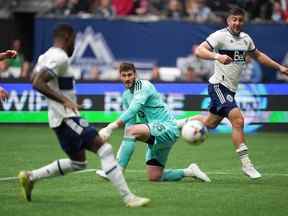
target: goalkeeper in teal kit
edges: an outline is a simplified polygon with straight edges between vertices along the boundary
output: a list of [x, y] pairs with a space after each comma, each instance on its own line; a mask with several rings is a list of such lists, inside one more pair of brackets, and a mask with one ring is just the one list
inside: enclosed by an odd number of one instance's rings
[[[136, 71], [134, 65], [129, 63], [122, 63], [119, 68], [120, 78], [126, 88], [122, 98], [125, 111], [118, 119], [99, 131], [99, 134], [105, 142], [111, 136], [114, 129], [125, 126], [125, 130], [123, 139], [117, 155], [118, 162], [123, 171], [126, 168], [135, 148], [135, 142], [138, 140], [147, 143], [146, 160], [148, 179], [151, 181], [178, 181], [185, 177], [194, 177], [206, 182], [210, 181], [209, 177], [194, 163], [190, 164], [188, 168], [180, 169], [164, 169], [170, 151], [173, 145], [175, 144], [180, 133], [177, 125], [176, 120], [166, 104], [163, 101], [160, 94], [158, 93], [153, 84], [146, 80], [136, 80]], [[105, 178], [105, 173], [101, 170], [97, 170], [97, 174]]]

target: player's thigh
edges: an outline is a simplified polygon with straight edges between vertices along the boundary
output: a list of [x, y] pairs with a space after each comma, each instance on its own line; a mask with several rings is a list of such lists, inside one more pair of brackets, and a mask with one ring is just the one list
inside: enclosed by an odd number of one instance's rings
[[174, 143], [166, 143], [168, 144], [160, 143], [156, 143], [152, 145], [147, 145], [146, 155], [145, 157], [146, 165], [149, 166], [156, 166], [164, 168], [168, 159], [168, 157]]
[[59, 128], [55, 129], [58, 138], [62, 148], [70, 158], [81, 162], [81, 158], [85, 159], [85, 149], [89, 150], [97, 154], [98, 149], [102, 146], [103, 142], [101, 138], [98, 136], [98, 132], [94, 126], [90, 125], [88, 121], [80, 117], [74, 117], [65, 119]]
[[209, 128], [213, 128], [217, 127], [219, 123], [223, 120], [223, 117], [212, 113], [210, 112], [208, 112], [208, 116], [204, 119], [204, 124]]
[[155, 165], [164, 167], [166, 163], [171, 149], [174, 144], [179, 136], [179, 130], [174, 122], [153, 122], [148, 124], [148, 126], [150, 130], [150, 137], [148, 141], [147, 142], [148, 144], [146, 154], [146, 164], [149, 165]]
[[145, 124], [138, 124], [130, 126], [125, 130], [125, 135], [132, 136], [136, 138], [137, 140], [144, 141], [144, 142], [149, 139], [150, 135], [150, 131], [148, 126]]
[[[85, 148], [81, 139], [81, 134], [80, 136], [79, 128], [72, 127], [64, 122], [58, 127], [53, 129], [58, 139], [60, 145], [63, 150], [68, 156], [71, 160], [80, 161], [84, 161], [86, 160], [85, 153]], [[75, 119], [72, 119], [75, 124], [76, 124], [74, 120]]]

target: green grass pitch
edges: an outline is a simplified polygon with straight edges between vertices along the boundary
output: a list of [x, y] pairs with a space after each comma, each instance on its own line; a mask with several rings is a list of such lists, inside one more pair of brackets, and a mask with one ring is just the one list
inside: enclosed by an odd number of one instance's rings
[[[57, 216], [76, 216], [117, 215], [174, 216], [194, 215], [201, 216], [232, 216], [236, 215], [247, 216], [271, 215], [288, 216], [288, 164], [287, 160], [288, 146], [288, 134], [272, 133], [258, 133], [247, 136], [250, 155], [256, 166], [263, 173], [263, 178], [259, 180], [250, 180], [242, 174], [238, 158], [231, 143], [229, 135], [210, 134], [205, 143], [199, 146], [190, 146], [181, 140], [175, 145], [170, 155], [167, 168], [182, 168], [187, 166], [192, 162], [198, 163], [201, 168], [208, 173], [212, 181], [211, 183], [203, 183], [188, 178], [179, 182], [172, 182], [152, 183], [147, 181], [145, 170], [144, 157], [145, 148], [143, 143], [137, 143], [137, 148], [125, 175], [131, 189], [137, 194], [151, 198], [151, 204], [145, 208], [129, 209], [124, 206], [111, 184], [97, 177], [94, 171], [79, 174], [71, 174], [67, 176], [42, 181], [36, 184], [33, 193], [33, 202], [29, 203], [25, 202], [21, 196], [17, 180], [7, 180], [3, 178], [16, 176], [19, 170], [37, 168], [60, 158], [65, 158], [65, 155], [59, 147], [55, 136], [51, 130], [46, 127], [10, 127], [0, 126], [0, 216], [46, 216], [50, 215]], [[94, 155], [88, 152], [89, 169], [99, 168], [99, 159]], [[121, 140], [121, 130], [113, 135], [112, 143], [115, 153]]]

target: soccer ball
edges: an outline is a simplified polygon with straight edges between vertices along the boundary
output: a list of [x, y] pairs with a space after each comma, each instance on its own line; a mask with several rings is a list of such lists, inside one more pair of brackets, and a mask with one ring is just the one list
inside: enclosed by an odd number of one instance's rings
[[199, 145], [200, 144], [206, 139], [208, 130], [207, 129], [205, 125], [202, 122], [198, 120], [188, 120], [188, 122], [183, 125], [181, 132], [182, 138], [189, 144], [195, 145]]

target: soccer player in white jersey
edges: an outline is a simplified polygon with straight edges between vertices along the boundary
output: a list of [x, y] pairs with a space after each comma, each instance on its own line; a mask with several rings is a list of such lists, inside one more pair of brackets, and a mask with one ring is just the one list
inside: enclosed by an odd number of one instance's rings
[[150, 200], [146, 198], [138, 197], [131, 193], [119, 167], [114, 157], [111, 145], [101, 139], [98, 134], [95, 128], [79, 115], [79, 106], [76, 101], [76, 95], [75, 95], [73, 74], [69, 68], [69, 57], [73, 54], [74, 46], [75, 34], [73, 29], [70, 25], [62, 24], [55, 29], [53, 35], [54, 42], [52, 47], [50, 48], [42, 55], [39, 58], [32, 77], [33, 87], [46, 96], [48, 101], [48, 109], [49, 125], [54, 131], [62, 148], [69, 158], [57, 160], [41, 168], [30, 171], [21, 171], [18, 176], [24, 195], [27, 201], [31, 201], [32, 190], [35, 183], [42, 179], [54, 176], [64, 175], [70, 172], [82, 170], [86, 168], [87, 163], [85, 153], [86, 149], [98, 155], [100, 159], [102, 168], [105, 172], [109, 179], [119, 192], [125, 204], [129, 207], [137, 207], [146, 205]]
[[244, 118], [235, 102], [234, 96], [238, 85], [241, 72], [245, 64], [245, 57], [248, 55], [265, 65], [288, 75], [288, 68], [279, 64], [262, 52], [257, 49], [253, 41], [248, 34], [241, 31], [244, 24], [245, 12], [240, 8], [233, 8], [230, 12], [227, 21], [228, 26], [209, 35], [207, 39], [197, 48], [196, 53], [197, 56], [203, 59], [214, 60], [215, 64], [214, 73], [209, 80], [208, 92], [211, 99], [208, 116], [197, 116], [191, 118], [202, 120], [208, 128], [215, 128], [221, 122], [223, 118], [227, 118], [230, 122], [232, 126], [232, 140], [238, 154], [239, 154], [243, 173], [253, 179], [261, 178], [261, 174], [256, 170], [248, 156], [248, 148], [245, 141], [243, 129], [244, 125]]
[[[13, 50], [6, 50], [5, 52], [1, 52], [0, 55], [0, 61], [4, 60], [8, 58], [13, 58], [17, 56], [17, 51]], [[3, 99], [4, 100], [8, 98], [8, 93], [4, 88], [0, 86], [0, 103]]]

